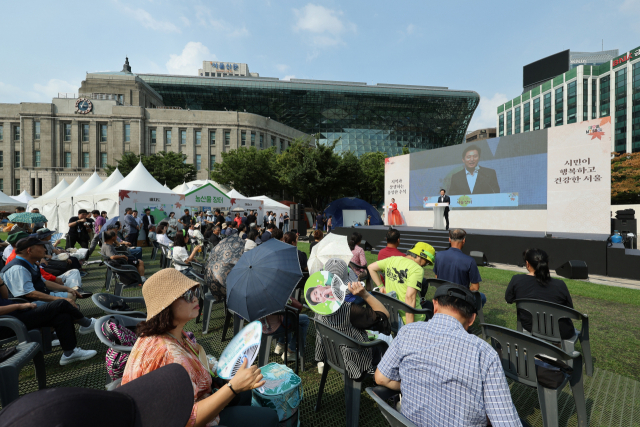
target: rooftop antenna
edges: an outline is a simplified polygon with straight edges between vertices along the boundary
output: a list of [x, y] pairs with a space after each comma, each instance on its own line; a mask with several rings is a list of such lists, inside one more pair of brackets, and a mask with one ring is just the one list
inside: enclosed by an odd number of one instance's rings
[[603, 38], [602, 41], [602, 51], [604, 51], [603, 44]]

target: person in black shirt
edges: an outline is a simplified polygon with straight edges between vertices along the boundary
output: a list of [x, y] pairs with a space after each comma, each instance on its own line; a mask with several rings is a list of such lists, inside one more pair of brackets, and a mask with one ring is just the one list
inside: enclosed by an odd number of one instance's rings
[[[525, 250], [523, 256], [528, 274], [513, 275], [505, 294], [505, 301], [510, 304], [519, 299], [535, 299], [558, 304], [573, 308], [571, 296], [566, 285], [562, 280], [551, 278], [548, 265], [548, 255], [543, 250], [534, 248]], [[564, 339], [568, 339], [574, 336], [575, 330], [571, 320], [565, 318], [559, 320], [560, 336]], [[528, 311], [519, 309], [516, 314], [524, 329], [530, 332], [532, 327], [532, 315]]]
[[87, 227], [88, 223], [86, 219], [88, 212], [84, 209], [80, 209], [77, 216], [71, 217], [68, 224], [69, 228], [68, 235], [68, 239], [66, 239], [66, 248], [74, 248], [76, 243], [79, 243], [82, 248], [88, 248], [89, 242], [89, 235]]
[[219, 209], [217, 209], [215, 210], [214, 221], [214, 225], [219, 226], [217, 227], [222, 227], [222, 224], [225, 223], [225, 219], [223, 215], [221, 213]]
[[207, 240], [208, 240], [212, 243], [214, 248], [221, 240], [220, 234], [221, 230], [220, 226], [214, 226], [211, 234], [208, 238]]
[[255, 215], [253, 210], [252, 209], [247, 217], [246, 223], [250, 228], [251, 224], [256, 224], [257, 223], [257, 219]]
[[180, 222], [182, 223], [184, 228], [188, 230], [192, 222], [192, 217], [190, 216], [189, 209], [185, 209], [184, 211], [184, 215], [180, 218]]

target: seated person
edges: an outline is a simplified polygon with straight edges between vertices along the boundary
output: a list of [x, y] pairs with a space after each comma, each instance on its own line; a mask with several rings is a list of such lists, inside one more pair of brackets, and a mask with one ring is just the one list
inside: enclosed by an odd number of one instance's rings
[[[381, 291], [387, 293], [395, 291], [397, 299], [417, 309], [423, 308], [418, 294], [421, 290], [424, 276], [424, 272], [423, 267], [433, 263], [435, 252], [434, 248], [430, 245], [424, 242], [417, 242], [412, 249], [408, 251], [406, 256], [402, 257], [393, 256], [376, 262], [368, 266], [371, 278], [377, 287], [381, 287]], [[413, 322], [424, 321], [427, 317], [423, 314], [417, 314], [407, 313], [403, 311], [398, 311], [405, 325]], [[381, 271], [385, 276], [385, 283], [383, 288], [379, 273]], [[425, 308], [432, 308], [429, 303]]]
[[[172, 252], [172, 259], [180, 261], [181, 263], [188, 264], [195, 260], [198, 252], [203, 246], [199, 245], [195, 246], [190, 256], [186, 250], [189, 239], [189, 234], [183, 229], [182, 231], [177, 233], [174, 237], [174, 242]], [[174, 263], [175, 269], [186, 275], [191, 275], [194, 269], [190, 266], [185, 266]]]
[[488, 420], [495, 426], [522, 426], [514, 406], [499, 355], [487, 342], [467, 331], [476, 318], [475, 296], [468, 288], [453, 284], [438, 287], [433, 300], [435, 316], [427, 322], [416, 322], [403, 327], [389, 347], [375, 373], [375, 380], [378, 385], [402, 392], [402, 402], [401, 413], [418, 426], [442, 425], [446, 415], [446, 425], [467, 426], [485, 426]]
[[45, 327], [53, 327], [60, 343], [63, 353], [60, 362], [60, 366], [75, 362], [89, 359], [98, 353], [94, 350], [84, 350], [77, 346], [74, 322], [80, 324], [79, 334], [87, 334], [93, 332], [96, 320], [87, 318], [81, 313], [75, 305], [64, 299], [59, 299], [40, 306], [33, 303], [21, 303], [9, 300], [9, 291], [0, 277], [0, 316], [5, 315], [13, 316], [25, 324], [27, 330], [38, 329]]
[[30, 237], [19, 240], [16, 244], [16, 257], [0, 271], [3, 280], [10, 292], [10, 297], [18, 297], [27, 299], [34, 302], [39, 306], [60, 299], [65, 299], [75, 306], [75, 302], [76, 298], [81, 296], [78, 292], [66, 286], [53, 282], [43, 280], [39, 268], [36, 263], [42, 259], [45, 253], [44, 244], [40, 239]]
[[[559, 279], [551, 278], [549, 270], [549, 259], [547, 253], [540, 249], [533, 248], [525, 250], [523, 257], [528, 274], [513, 275], [505, 294], [505, 301], [510, 304], [519, 299], [534, 299], [559, 304], [573, 309], [572, 299], [565, 282]], [[571, 320], [563, 317], [559, 322], [560, 335], [562, 339], [571, 339], [575, 334], [575, 329]], [[529, 311], [518, 309], [517, 318], [521, 323], [524, 330], [531, 332], [532, 326], [532, 315]]]
[[283, 231], [280, 229], [276, 227], [271, 230], [271, 237], [276, 240], [280, 240], [281, 241], [284, 235]]
[[156, 226], [152, 224], [148, 228], [148, 239], [151, 244], [153, 244], [153, 242], [157, 241], [157, 239]]
[[[361, 306], [345, 301], [335, 313], [328, 315], [315, 314], [315, 319], [343, 333], [360, 342], [369, 342], [367, 330], [377, 331], [387, 335], [391, 333], [388, 319], [390, 315], [384, 305], [369, 293], [360, 282], [348, 282], [348, 275], [345, 262], [341, 260], [332, 258], [327, 261], [326, 270], [338, 276], [348, 287], [351, 294], [364, 300], [365, 305]], [[350, 352], [344, 355], [347, 366], [347, 372], [350, 378], [356, 380], [361, 380], [368, 374], [373, 374], [375, 367], [381, 359], [382, 355], [378, 347], [355, 352]], [[318, 368], [321, 372], [324, 366], [325, 351], [318, 333], [316, 338], [315, 359], [318, 363]], [[306, 300], [313, 305], [311, 301], [324, 302], [323, 295], [307, 296]], [[341, 263], [344, 268], [339, 268]]]
[[[285, 360], [284, 348], [285, 344], [284, 332], [293, 328], [293, 325], [288, 326], [291, 321], [290, 315], [286, 317], [280, 314], [272, 314], [260, 319], [262, 324], [263, 334], [271, 335], [274, 334], [284, 334], [278, 338], [278, 340], [274, 351], [277, 355], [282, 354], [282, 360]], [[308, 316], [304, 314], [299, 314], [298, 319], [298, 332], [302, 340], [302, 349], [300, 354], [303, 354], [306, 344], [307, 333], [310, 321]], [[292, 332], [289, 332], [287, 338], [288, 342], [288, 346], [286, 359], [289, 363], [294, 362], [297, 356], [297, 344]], [[301, 303], [291, 296], [286, 304], [299, 310], [303, 307]]]
[[262, 234], [261, 238], [260, 239], [262, 244], [268, 240], [271, 239], [273, 231], [276, 229], [275, 225], [272, 223], [268, 223], [266, 229]]
[[212, 230], [211, 233], [207, 239], [208, 241], [212, 243], [213, 247], [215, 247], [221, 240], [221, 235], [220, 237], [221, 231], [221, 227], [217, 225], [213, 225], [215, 226], [212, 226]]
[[201, 291], [199, 284], [173, 269], [163, 269], [149, 278], [142, 290], [147, 310], [147, 320], [138, 324], [137, 330], [138, 338], [129, 356], [122, 380], [122, 386], [150, 372], [172, 363], [177, 363], [184, 367], [188, 372], [194, 387], [194, 405], [187, 426], [209, 426], [213, 425], [265, 427], [269, 426], [276, 427], [279, 421], [276, 410], [251, 406], [251, 390], [265, 385], [260, 371], [256, 365], [248, 367], [246, 360], [233, 378], [226, 385], [221, 381], [216, 381], [216, 388], [212, 388], [211, 366], [202, 365], [198, 355], [205, 350], [183, 330], [184, 326], [198, 316]]
[[165, 224], [161, 223], [162, 224], [158, 225], [156, 237], [156, 241], [161, 244], [165, 246], [170, 247], [173, 245], [173, 241], [171, 239], [167, 234], [168, 228]]
[[230, 236], [238, 233], [237, 227], [237, 223], [234, 221], [229, 221], [227, 224], [226, 232], [226, 236]]
[[115, 246], [117, 242], [117, 235], [115, 230], [109, 230], [104, 233], [104, 242], [101, 249], [101, 254], [106, 258], [116, 262], [119, 264], [128, 265], [132, 265], [136, 267], [143, 281], [145, 280], [144, 276], [145, 272], [144, 262], [140, 259], [138, 259], [134, 256], [121, 253], [118, 253]]
[[248, 233], [247, 238], [245, 241], [244, 252], [246, 252], [257, 247], [256, 239], [259, 239], [258, 235], [259, 235], [258, 231], [255, 229], [253, 229]]
[[314, 246], [321, 241], [324, 236], [324, 235], [322, 231], [323, 230], [317, 229], [312, 233], [312, 235], [309, 240], [310, 241], [309, 246], [309, 252], [311, 255], [311, 252]]
[[[291, 231], [287, 231], [289, 232], [284, 233], [283, 242], [291, 245], [297, 248], [298, 240], [298, 233]], [[306, 253], [298, 249], [297, 252], [299, 262], [302, 272], [308, 272], [308, 265], [307, 267], [308, 259]], [[248, 235], [251, 236], [251, 233]]]
[[366, 278], [366, 270], [367, 262], [364, 250], [360, 245], [362, 239], [362, 235], [357, 232], [353, 232], [348, 242], [351, 251], [353, 255], [351, 262], [357, 265], [362, 266], [366, 268], [353, 267], [354, 273], [360, 277], [363, 273]]
[[48, 272], [57, 276], [62, 274], [71, 270], [80, 270], [82, 277], [87, 273], [81, 270], [83, 262], [75, 257], [69, 256], [67, 260], [63, 261], [58, 261], [50, 260], [52, 256], [66, 253], [66, 251], [57, 247], [60, 242], [60, 238], [52, 244], [51, 237], [56, 232], [45, 228], [41, 228], [35, 233], [30, 236], [32, 237], [36, 237], [43, 241], [45, 245], [46, 253], [44, 262], [40, 265]]
[[[479, 291], [481, 278], [476, 261], [471, 257], [463, 253], [462, 249], [466, 242], [466, 231], [462, 229], [451, 229], [449, 232], [449, 238], [450, 248], [444, 251], [440, 251], [435, 257], [433, 272], [437, 278], [461, 285], [466, 287], [473, 291]], [[486, 296], [480, 292], [483, 307], [486, 302]]]
[[247, 237], [247, 228], [246, 224], [242, 223], [241, 223], [237, 228], [239, 236], [243, 239], [246, 239]]
[[125, 240], [122, 235], [122, 230], [120, 222], [116, 221], [115, 223], [107, 227], [107, 230], [112, 230], [116, 232], [116, 238], [117, 246], [122, 246], [126, 247], [128, 253], [139, 260], [142, 260], [142, 248], [138, 247], [134, 247], [130, 242]]

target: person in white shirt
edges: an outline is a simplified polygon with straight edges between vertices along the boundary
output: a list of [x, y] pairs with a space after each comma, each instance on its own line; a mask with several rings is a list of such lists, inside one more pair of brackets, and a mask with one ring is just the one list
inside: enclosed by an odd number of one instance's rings
[[[184, 232], [178, 232], [174, 238], [174, 245], [172, 251], [172, 259], [177, 260], [184, 264], [189, 264], [194, 261], [198, 252], [203, 247], [199, 245], [195, 247], [190, 255], [187, 251], [187, 245], [189, 241], [189, 237], [187, 232], [183, 231]], [[190, 266], [186, 266], [174, 264], [175, 269], [186, 275], [190, 277], [193, 272], [193, 268]]]

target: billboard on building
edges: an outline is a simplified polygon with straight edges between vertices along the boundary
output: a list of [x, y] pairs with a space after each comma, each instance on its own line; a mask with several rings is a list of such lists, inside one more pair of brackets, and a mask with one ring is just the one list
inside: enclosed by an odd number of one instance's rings
[[523, 67], [523, 87], [525, 87], [551, 79], [570, 70], [570, 50], [566, 50], [534, 62]]

